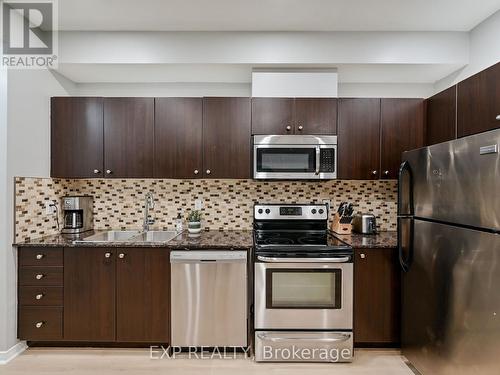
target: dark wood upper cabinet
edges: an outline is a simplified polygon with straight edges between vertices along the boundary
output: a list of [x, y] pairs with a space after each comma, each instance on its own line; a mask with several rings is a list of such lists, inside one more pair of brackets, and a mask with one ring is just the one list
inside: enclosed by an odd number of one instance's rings
[[397, 178], [403, 152], [421, 147], [424, 145], [425, 108], [423, 99], [384, 99], [381, 99], [381, 147], [381, 177], [391, 179]]
[[95, 97], [52, 97], [51, 102], [51, 177], [78, 178], [103, 177], [103, 98]]
[[400, 341], [400, 290], [401, 286], [400, 272], [397, 249], [393, 248], [386, 249], [355, 249], [354, 270], [354, 341], [360, 347], [364, 344], [397, 345]]
[[350, 98], [348, 99], [339, 99], [339, 116], [338, 143], [339, 179], [379, 179], [380, 151], [380, 99], [362, 98]]
[[237, 97], [209, 97], [203, 99], [203, 161], [204, 167], [203, 176], [207, 178], [250, 178], [251, 161], [250, 154], [251, 132], [251, 106], [249, 98]]
[[104, 161], [106, 177], [129, 178], [140, 178], [153, 177], [154, 143], [154, 98], [104, 98]]
[[457, 136], [461, 137], [493, 129], [500, 127], [500, 63], [499, 63], [457, 84]]
[[202, 145], [203, 105], [202, 98], [155, 98], [155, 145], [154, 176], [158, 178], [192, 178], [201, 177], [203, 172], [202, 157]]
[[426, 100], [427, 111], [426, 128], [426, 145], [431, 145], [451, 140], [456, 138], [456, 112], [457, 106], [456, 101], [457, 87], [456, 85], [431, 97]]
[[337, 134], [337, 99], [329, 98], [295, 98], [295, 134], [332, 135]]
[[115, 341], [115, 279], [116, 255], [114, 249], [93, 247], [89, 248], [70, 249], [64, 252], [64, 339], [71, 341]]
[[286, 134], [293, 134], [294, 130], [294, 98], [252, 98], [252, 134], [260, 134], [264, 135], [269, 134], [281, 135]]
[[293, 134], [332, 135], [337, 134], [337, 99], [332, 98], [252, 98], [252, 134], [274, 135]]
[[169, 251], [162, 248], [124, 248], [116, 251], [117, 257], [116, 262], [116, 342], [149, 342], [168, 343], [170, 332], [169, 326], [170, 314], [170, 270]]

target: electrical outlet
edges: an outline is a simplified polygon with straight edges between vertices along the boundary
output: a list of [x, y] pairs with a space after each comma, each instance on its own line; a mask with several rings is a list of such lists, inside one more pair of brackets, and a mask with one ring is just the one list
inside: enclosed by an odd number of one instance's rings
[[195, 202], [195, 210], [201, 210], [203, 207], [203, 201], [200, 199], [196, 199]]
[[54, 202], [50, 200], [46, 201], [45, 202], [45, 213], [46, 215], [50, 215], [54, 213], [55, 211]]

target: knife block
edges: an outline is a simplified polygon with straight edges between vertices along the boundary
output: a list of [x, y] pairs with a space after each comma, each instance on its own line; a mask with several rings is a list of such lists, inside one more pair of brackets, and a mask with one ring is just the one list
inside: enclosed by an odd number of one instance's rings
[[337, 213], [335, 213], [331, 226], [331, 230], [336, 233], [339, 234], [350, 234], [352, 231], [352, 225], [349, 223], [342, 223], [340, 222], [341, 216]]

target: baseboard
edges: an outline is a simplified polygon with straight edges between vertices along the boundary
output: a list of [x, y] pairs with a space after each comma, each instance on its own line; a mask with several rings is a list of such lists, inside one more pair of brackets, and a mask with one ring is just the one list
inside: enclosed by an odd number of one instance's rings
[[22, 342], [19, 342], [8, 350], [6, 351], [0, 351], [0, 365], [2, 365], [6, 364], [27, 349], [27, 345], [25, 341], [20, 341]]

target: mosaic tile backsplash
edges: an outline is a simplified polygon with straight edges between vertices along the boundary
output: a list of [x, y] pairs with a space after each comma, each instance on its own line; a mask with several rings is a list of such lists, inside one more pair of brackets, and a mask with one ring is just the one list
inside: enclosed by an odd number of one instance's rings
[[306, 203], [328, 201], [334, 209], [344, 200], [354, 203], [356, 212], [370, 212], [376, 215], [379, 231], [396, 230], [397, 194], [397, 181], [370, 181], [336, 180], [315, 182], [309, 181], [279, 181], [229, 180], [202, 180], [110, 179], [88, 179], [76, 180], [18, 177], [16, 181], [16, 242], [57, 233], [56, 215], [45, 215], [45, 202], [50, 200], [59, 202], [64, 195], [92, 195], [94, 199], [94, 229], [121, 229], [142, 228], [144, 200], [146, 192], [153, 192], [155, 197], [155, 206], [151, 213], [155, 220], [154, 229], [174, 229], [176, 217], [180, 211], [184, 218], [190, 210], [194, 208], [194, 200], [199, 199], [203, 201], [203, 227], [214, 230], [252, 229], [252, 208], [254, 203]]

